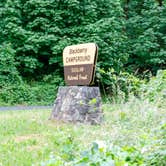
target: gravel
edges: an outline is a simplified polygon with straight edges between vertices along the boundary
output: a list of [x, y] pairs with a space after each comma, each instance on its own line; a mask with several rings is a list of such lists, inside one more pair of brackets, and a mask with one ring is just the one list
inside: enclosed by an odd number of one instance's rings
[[54, 107], [52, 106], [0, 106], [0, 111], [10, 111], [25, 110], [43, 110], [48, 109], [46, 110], [50, 109], [50, 110]]

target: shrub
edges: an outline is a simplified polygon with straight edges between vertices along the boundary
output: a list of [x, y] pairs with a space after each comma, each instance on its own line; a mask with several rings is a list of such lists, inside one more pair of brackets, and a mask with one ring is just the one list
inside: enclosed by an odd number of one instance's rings
[[7, 86], [3, 86], [1, 90], [0, 88], [0, 101], [1, 105], [52, 105], [54, 101], [58, 87], [56, 85], [46, 84], [44, 84], [39, 82], [32, 85], [29, 85], [25, 83], [23, 83], [19, 85], [14, 84], [14, 85]]
[[159, 70], [157, 73], [156, 77], [154, 77], [150, 78], [149, 82], [145, 84], [144, 84], [141, 86], [142, 98], [147, 99], [152, 102], [155, 103], [161, 104], [160, 105], [160, 106], [162, 105], [163, 107], [166, 106], [165, 104], [166, 98], [166, 70]]
[[113, 68], [106, 71], [103, 69], [98, 68], [97, 71], [97, 75], [96, 73], [97, 80], [100, 84], [99, 85], [101, 86], [101, 90], [104, 90], [104, 94], [105, 92], [107, 96], [108, 95], [113, 99], [126, 100], [131, 93], [138, 96], [140, 92], [140, 89], [141, 85], [144, 81], [139, 79], [138, 77], [134, 76], [134, 74], [131, 74], [126, 72], [120, 71], [118, 74]]
[[15, 50], [13, 49], [11, 44], [9, 43], [3, 43], [3, 45], [0, 45], [0, 87], [1, 89], [3, 85], [11, 84], [10, 85], [18, 83], [22, 82], [21, 81], [21, 77], [20, 77], [16, 67], [17, 63], [15, 61]]

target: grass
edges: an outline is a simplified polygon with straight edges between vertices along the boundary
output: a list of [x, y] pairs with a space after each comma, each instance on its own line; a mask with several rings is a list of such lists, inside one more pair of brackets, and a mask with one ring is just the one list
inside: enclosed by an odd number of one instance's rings
[[105, 119], [102, 125], [98, 126], [94, 126], [79, 124], [67, 124], [48, 120], [51, 110], [20, 111], [14, 111], [0, 112], [0, 166], [21, 166], [40, 165], [41, 161], [45, 161], [48, 160], [51, 153], [55, 155], [60, 156], [67, 161], [77, 156], [81, 150], [86, 149], [90, 146], [90, 144], [96, 140], [100, 140], [109, 142], [120, 147], [136, 147], [140, 152], [146, 156], [154, 152], [158, 149], [165, 148], [165, 144], [162, 143], [165, 133], [164, 134], [160, 132], [161, 127], [166, 124], [166, 109], [163, 107], [158, 107], [144, 100], [139, 100], [135, 98], [131, 98], [127, 103], [117, 104], [104, 104], [103, 107]]

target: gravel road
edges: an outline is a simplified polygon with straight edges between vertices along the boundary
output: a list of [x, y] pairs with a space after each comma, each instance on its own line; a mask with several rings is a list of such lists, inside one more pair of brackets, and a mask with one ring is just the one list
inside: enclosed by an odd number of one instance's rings
[[41, 109], [39, 110], [50, 109], [50, 111], [53, 107], [54, 106], [0, 106], [0, 111], [10, 111], [25, 110], [38, 110]]

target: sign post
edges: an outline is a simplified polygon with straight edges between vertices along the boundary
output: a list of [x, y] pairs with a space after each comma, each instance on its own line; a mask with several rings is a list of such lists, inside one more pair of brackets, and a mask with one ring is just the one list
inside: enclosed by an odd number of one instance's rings
[[67, 86], [63, 87], [59, 87], [57, 97], [55, 101], [53, 110], [50, 119], [60, 120], [67, 122], [77, 122], [95, 124], [100, 124], [103, 118], [103, 113], [101, 107], [101, 100], [100, 91], [98, 87], [89, 87], [93, 82], [95, 74], [95, 68], [97, 60], [98, 52], [98, 46], [94, 43], [87, 43], [83, 44], [68, 46], [64, 49], [63, 53], [64, 75], [65, 81]]

